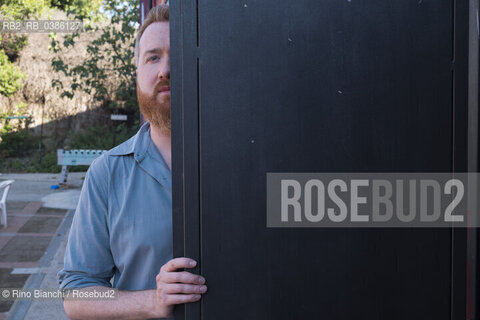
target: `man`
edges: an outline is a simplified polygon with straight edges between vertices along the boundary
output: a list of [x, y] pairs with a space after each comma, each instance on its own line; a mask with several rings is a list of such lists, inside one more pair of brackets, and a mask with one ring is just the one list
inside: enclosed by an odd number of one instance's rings
[[187, 258], [172, 259], [171, 174], [169, 31], [169, 10], [167, 5], [161, 5], [152, 9], [138, 32], [135, 48], [135, 59], [137, 67], [137, 92], [140, 108], [147, 121], [136, 135], [124, 143], [109, 151], [92, 163], [86, 176], [68, 240], [64, 268], [59, 274], [60, 287], [65, 289], [80, 288], [87, 291], [98, 290], [106, 291], [111, 285], [110, 281], [113, 276], [113, 287], [120, 289], [116, 300], [79, 300], [65, 299], [64, 308], [71, 319], [134, 319], [171, 317], [174, 305], [198, 301], [207, 290], [204, 277], [187, 272], [175, 272], [181, 268], [193, 268], [197, 262]]

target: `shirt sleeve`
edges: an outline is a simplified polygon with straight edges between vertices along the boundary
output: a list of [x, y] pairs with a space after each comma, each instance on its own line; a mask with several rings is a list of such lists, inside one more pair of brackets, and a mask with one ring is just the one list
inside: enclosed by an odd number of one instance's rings
[[108, 207], [108, 185], [109, 177], [108, 166], [106, 165], [107, 155], [104, 155], [94, 161], [87, 172], [72, 223], [68, 239], [64, 260], [64, 267], [58, 274], [58, 282], [61, 289], [80, 288], [91, 286], [100, 286], [111, 287], [110, 279], [114, 276], [115, 267], [110, 247], [107, 219]]

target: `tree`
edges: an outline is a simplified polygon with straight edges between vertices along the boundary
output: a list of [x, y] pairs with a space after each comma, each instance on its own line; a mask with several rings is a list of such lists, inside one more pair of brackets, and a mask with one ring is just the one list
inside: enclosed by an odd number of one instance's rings
[[[11, 96], [22, 87], [21, 79], [25, 78], [25, 74], [20, 71], [12, 62], [16, 59], [19, 53], [27, 44], [27, 37], [10, 34], [6, 34], [3, 36], [0, 35], [0, 94], [6, 96]], [[25, 19], [34, 16], [41, 15], [47, 7], [47, 2], [40, 0], [7, 0], [1, 2], [0, 9], [0, 15], [2, 19], [14, 20]]]
[[[61, 96], [73, 98], [77, 92], [82, 91], [93, 96], [94, 100], [100, 103], [107, 111], [133, 114], [137, 113], [137, 105], [135, 85], [135, 67], [133, 62], [135, 29], [138, 18], [138, 1], [134, 0], [123, 1], [115, 0], [105, 0], [100, 8], [102, 15], [108, 22], [95, 24], [87, 23], [85, 30], [93, 40], [87, 45], [87, 55], [81, 64], [69, 65], [62, 57], [62, 51], [74, 47], [79, 34], [75, 33], [64, 37], [63, 42], [59, 41], [56, 35], [52, 36], [51, 50], [57, 53], [57, 57], [51, 61], [55, 71], [62, 73], [72, 80], [72, 84], [68, 88], [60, 80], [54, 80], [52, 85], [62, 91]], [[75, 18], [81, 18], [85, 11], [76, 12]], [[112, 79], [116, 79], [115, 86], [112, 86]]]
[[8, 97], [12, 95], [22, 87], [21, 79], [25, 78], [25, 74], [20, 71], [18, 67], [14, 66], [8, 59], [7, 55], [5, 54], [3, 50], [0, 50], [0, 94]]
[[2, 0], [0, 8], [0, 13], [3, 19], [19, 20], [31, 17], [37, 18], [43, 14], [45, 10], [49, 7], [49, 1], [41, 0]]
[[[100, 8], [103, 0], [4, 0], [0, 2], [0, 18], [7, 20], [39, 19], [49, 10], [51, 6], [61, 9], [74, 16], [80, 19], [84, 19], [88, 21], [97, 21], [101, 17]], [[27, 77], [13, 64], [22, 50], [27, 44], [27, 36], [10, 33], [4, 33], [0, 38], [0, 94], [7, 96], [11, 96], [22, 87], [21, 79]]]
[[78, 19], [86, 19], [90, 20], [97, 21], [103, 17], [100, 11], [103, 1], [101, 0], [51, 0], [51, 7], [57, 8], [65, 12], [69, 15], [74, 16]]

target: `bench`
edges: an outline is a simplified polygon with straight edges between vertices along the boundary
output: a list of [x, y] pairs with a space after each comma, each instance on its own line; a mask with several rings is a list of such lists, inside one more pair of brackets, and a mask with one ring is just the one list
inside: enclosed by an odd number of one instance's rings
[[66, 183], [68, 174], [68, 166], [83, 165], [90, 165], [94, 160], [107, 151], [108, 150], [99, 150], [77, 149], [71, 150], [57, 149], [57, 163], [62, 166], [61, 176], [60, 179], [60, 183]]

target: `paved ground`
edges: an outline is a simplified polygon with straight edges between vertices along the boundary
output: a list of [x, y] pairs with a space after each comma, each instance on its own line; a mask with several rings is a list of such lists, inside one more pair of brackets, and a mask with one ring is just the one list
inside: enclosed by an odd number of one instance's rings
[[[7, 200], [8, 228], [0, 227], [0, 288], [57, 288], [56, 275], [63, 265], [63, 256], [73, 213], [76, 205], [85, 173], [70, 173], [68, 177], [68, 184], [54, 191], [50, 186], [56, 184], [59, 178], [58, 174], [6, 174], [0, 175], [0, 180], [12, 179], [16, 182], [12, 185]], [[0, 319], [68, 319], [63, 310], [62, 299], [53, 300], [32, 300], [0, 301]]]
[[85, 173], [74, 172], [68, 174], [68, 183], [59, 190], [53, 190], [49, 187], [58, 183], [60, 174], [48, 174], [44, 173], [26, 174], [0, 174], [0, 180], [7, 180], [11, 179], [15, 181], [10, 190], [8, 198], [8, 202], [21, 202], [44, 201], [44, 207], [61, 208], [70, 209], [75, 208], [78, 197]]

